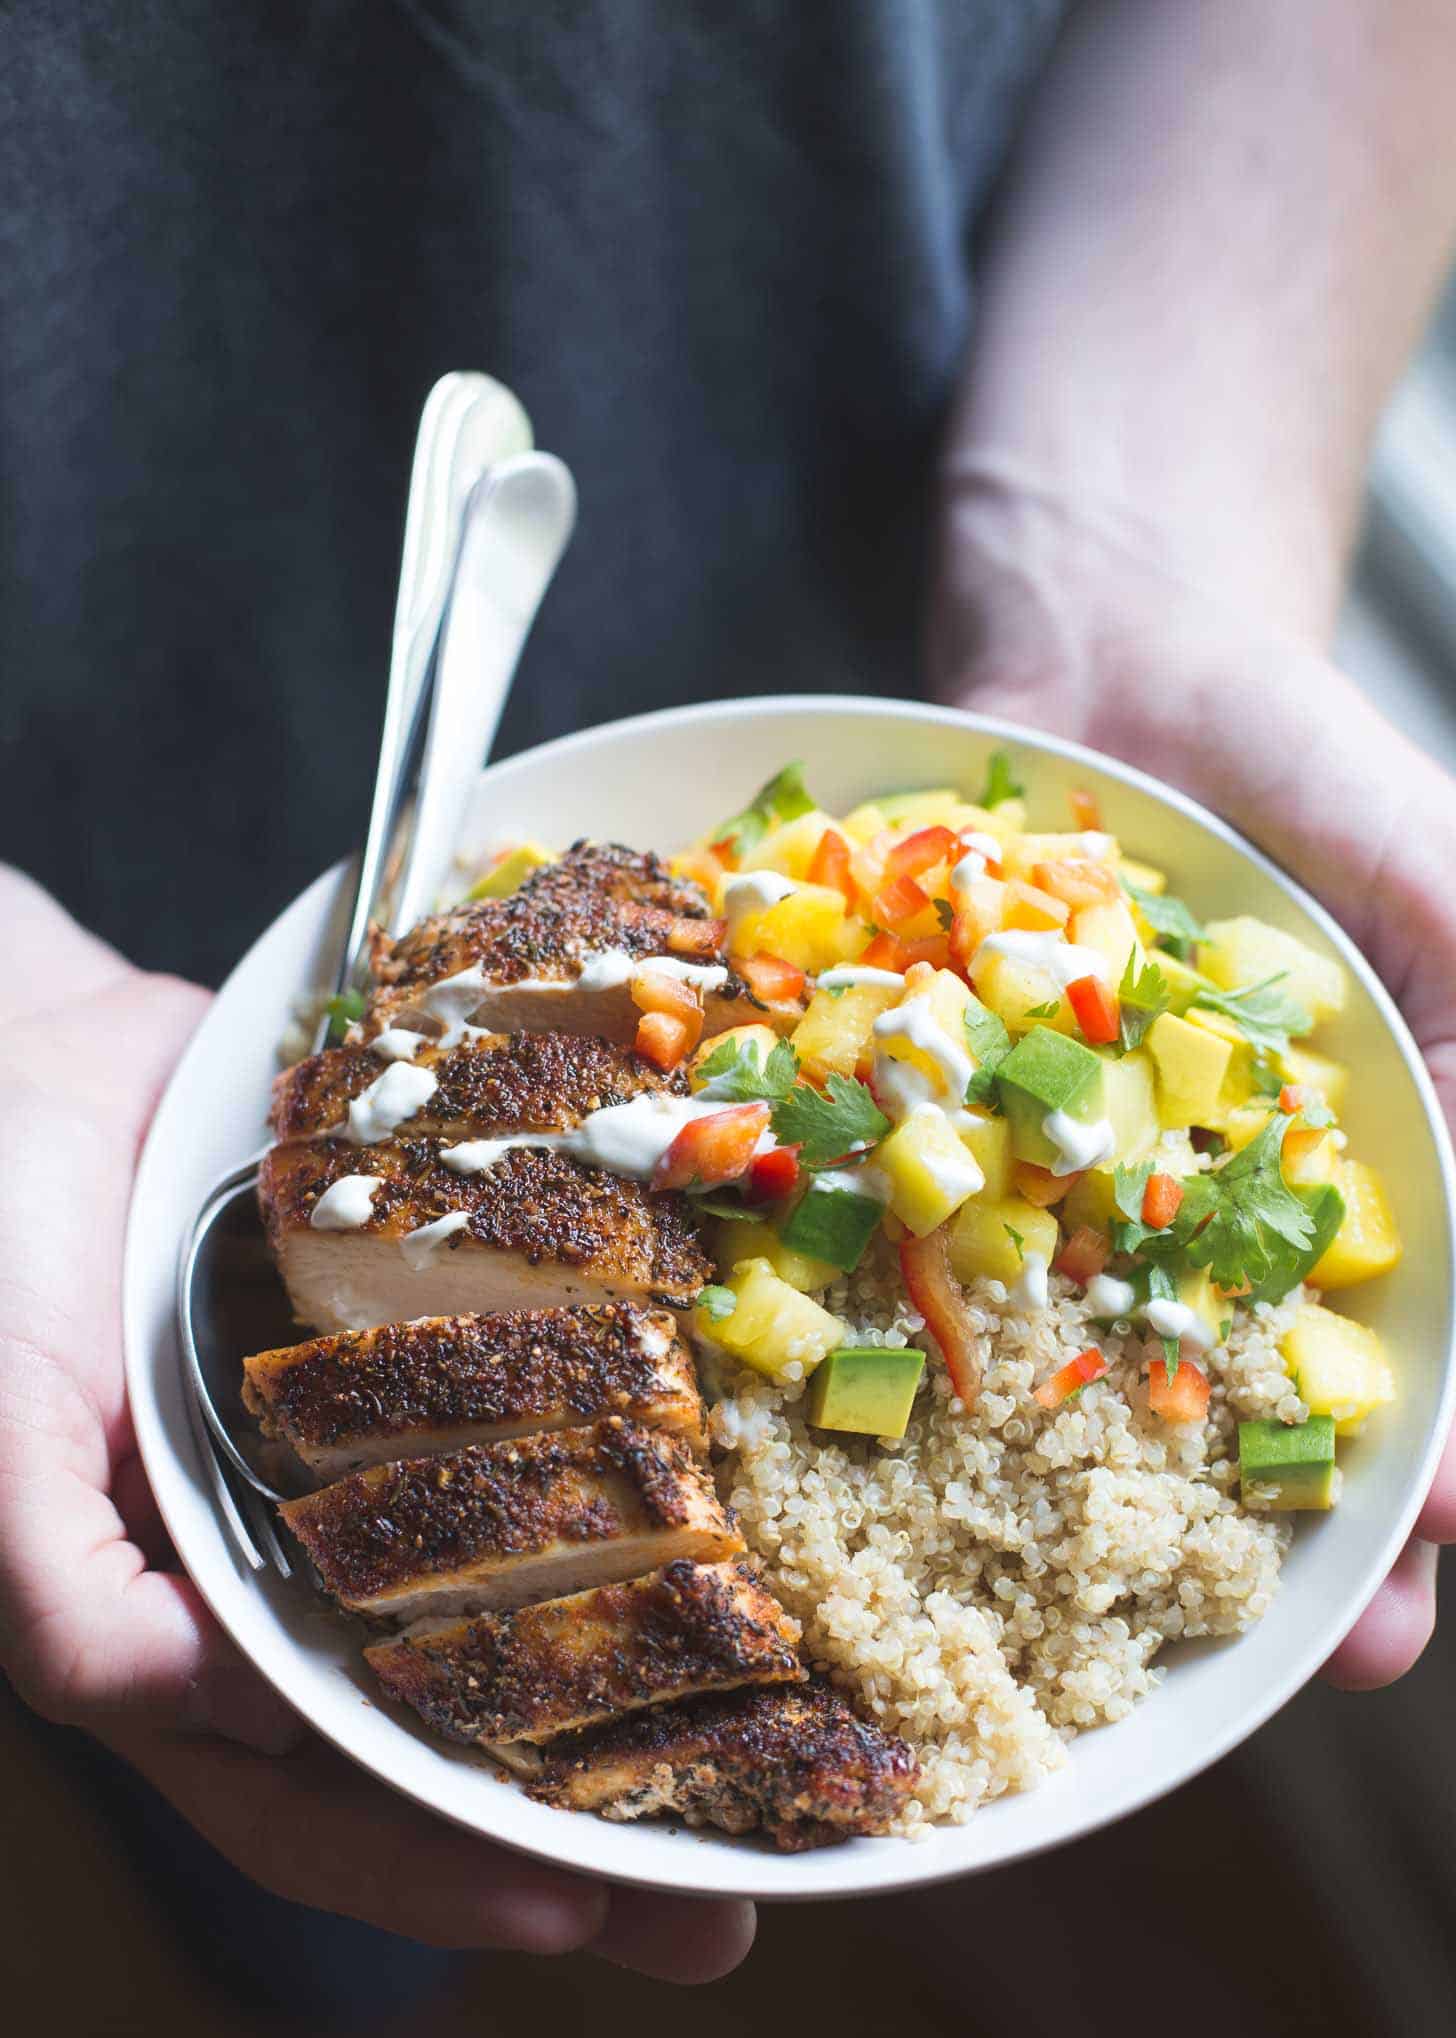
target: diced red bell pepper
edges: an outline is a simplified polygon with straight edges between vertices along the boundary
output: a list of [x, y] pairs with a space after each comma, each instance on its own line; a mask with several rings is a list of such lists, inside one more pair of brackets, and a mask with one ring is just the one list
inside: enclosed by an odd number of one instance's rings
[[1151, 1410], [1167, 1422], [1184, 1423], [1203, 1420], [1210, 1397], [1210, 1382], [1198, 1366], [1187, 1360], [1182, 1360], [1170, 1382], [1164, 1360], [1160, 1355], [1152, 1361], [1149, 1378], [1149, 1403]]
[[1086, 1385], [1108, 1373], [1108, 1361], [1100, 1349], [1094, 1346], [1087, 1349], [1066, 1363], [1053, 1375], [1035, 1390], [1034, 1397], [1046, 1409], [1055, 1409]]
[[1105, 1268], [1110, 1252], [1110, 1242], [1104, 1235], [1086, 1226], [1081, 1226], [1068, 1238], [1054, 1264], [1055, 1271], [1085, 1286]]
[[974, 1407], [980, 1391], [981, 1368], [969, 1322], [964, 1294], [950, 1267], [947, 1226], [943, 1225], [923, 1238], [906, 1237], [899, 1243], [899, 1257], [906, 1290], [940, 1348], [954, 1391], [969, 1410]]
[[713, 960], [719, 956], [728, 929], [724, 919], [701, 919], [683, 915], [675, 917], [666, 932], [666, 950], [681, 957]]
[[1036, 864], [1033, 871], [1034, 881], [1039, 888], [1075, 910], [1117, 900], [1120, 893], [1115, 873], [1105, 864], [1069, 859], [1061, 859]]
[[905, 945], [892, 934], [881, 932], [874, 937], [857, 960], [858, 966], [902, 973], [910, 966], [911, 958]]
[[946, 826], [936, 825], [921, 829], [896, 844], [888, 853], [885, 860], [886, 879], [892, 881], [902, 878], [915, 878], [939, 864], [959, 859], [961, 845], [956, 835]]
[[849, 903], [853, 901], [854, 887], [851, 872], [849, 847], [843, 836], [831, 829], [826, 829], [821, 836], [807, 872], [808, 882], [839, 891]]
[[[654, 1011], [645, 1013], [638, 1023], [634, 1045], [637, 1054], [665, 1072], [677, 1067], [695, 1042], [687, 1021], [669, 1013]], [[698, 1015], [698, 1031], [701, 1032], [701, 1015]]]
[[749, 1167], [743, 1193], [748, 1200], [755, 1203], [777, 1201], [790, 1195], [797, 1186], [800, 1174], [798, 1145], [772, 1147], [766, 1152], [755, 1155]]
[[1102, 824], [1100, 804], [1096, 796], [1087, 789], [1077, 788], [1069, 792], [1068, 799], [1075, 829], [1089, 831], [1102, 831]]
[[948, 967], [949, 961], [949, 950], [947, 938], [942, 935], [922, 939], [905, 943], [908, 967], [913, 967], [917, 964], [924, 964], [933, 971]]
[[764, 1003], [790, 1002], [803, 996], [807, 981], [805, 972], [782, 958], [763, 952], [759, 952], [735, 965], [752, 993]]
[[1116, 996], [1100, 978], [1090, 975], [1076, 980], [1067, 986], [1066, 996], [1085, 1038], [1094, 1045], [1113, 1044], [1120, 1036], [1120, 1005]]
[[872, 917], [878, 925], [895, 929], [903, 927], [923, 913], [930, 903], [928, 894], [911, 878], [901, 877], [886, 881], [875, 895], [872, 907]]
[[1309, 1097], [1306, 1086], [1299, 1084], [1284, 1084], [1279, 1092], [1278, 1107], [1281, 1113], [1293, 1115], [1304, 1109]]
[[1173, 1176], [1156, 1170], [1148, 1177], [1142, 1201], [1141, 1216], [1143, 1224], [1154, 1229], [1165, 1228], [1172, 1223], [1180, 1208], [1184, 1197], [1183, 1185]]
[[1081, 1177], [1082, 1170], [1063, 1176], [1052, 1175], [1051, 1171], [1032, 1163], [1016, 1162], [1013, 1169], [1013, 1179], [1017, 1191], [1025, 1200], [1043, 1208], [1050, 1208], [1062, 1200]]
[[641, 1012], [662, 1012], [681, 1019], [690, 1026], [696, 1020], [700, 1030], [703, 1016], [701, 993], [695, 986], [676, 977], [645, 965], [638, 968], [631, 980], [630, 993], [634, 1003]]
[[657, 1164], [652, 1180], [653, 1189], [709, 1188], [740, 1179], [751, 1166], [758, 1143], [768, 1125], [772, 1107], [763, 1100], [735, 1105], [691, 1121], [682, 1127]]

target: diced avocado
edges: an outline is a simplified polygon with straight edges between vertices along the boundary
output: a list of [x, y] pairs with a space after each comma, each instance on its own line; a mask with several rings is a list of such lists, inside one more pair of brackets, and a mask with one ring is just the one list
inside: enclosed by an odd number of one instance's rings
[[1190, 965], [1166, 950], [1158, 949], [1152, 958], [1163, 976], [1170, 995], [1170, 1009], [1175, 1015], [1183, 1016], [1199, 992], [1212, 987], [1212, 981]]
[[1303, 1424], [1287, 1425], [1269, 1419], [1239, 1423], [1240, 1477], [1244, 1503], [1274, 1510], [1329, 1509], [1334, 1503], [1336, 1486], [1335, 1425], [1332, 1416], [1312, 1416]]
[[731, 1271], [749, 1259], [766, 1259], [779, 1277], [801, 1293], [811, 1294], [830, 1286], [839, 1271], [835, 1266], [791, 1249], [774, 1228], [764, 1219], [746, 1217], [720, 1220], [714, 1231], [714, 1256], [719, 1266]]
[[924, 1353], [914, 1348], [842, 1347], [828, 1355], [813, 1376], [808, 1397], [808, 1420], [817, 1427], [889, 1438], [903, 1436], [925, 1364]]
[[1156, 1018], [1145, 1041], [1157, 1071], [1157, 1111], [1160, 1124], [1169, 1130], [1213, 1123], [1233, 1050], [1231, 1042], [1168, 1011]]
[[1103, 1113], [1113, 1128], [1115, 1140], [1114, 1160], [1125, 1164], [1142, 1158], [1157, 1141], [1160, 1129], [1156, 1110], [1153, 1063], [1140, 1049], [1120, 1058], [1103, 1061]]
[[1332, 1417], [1339, 1435], [1355, 1434], [1373, 1409], [1395, 1400], [1394, 1376], [1379, 1336], [1367, 1326], [1315, 1304], [1305, 1304], [1297, 1310], [1293, 1324], [1279, 1343], [1296, 1392], [1314, 1414]]
[[511, 895], [532, 871], [552, 861], [551, 853], [538, 844], [528, 841], [511, 849], [482, 877], [471, 886], [467, 896], [471, 901], [500, 899]]
[[1021, 1039], [998, 1068], [997, 1086], [1000, 1105], [1011, 1129], [1012, 1151], [1018, 1159], [1046, 1168], [1056, 1165], [1060, 1151], [1043, 1130], [1043, 1120], [1058, 1110], [1080, 1123], [1091, 1123], [1103, 1115], [1105, 1063], [1086, 1044], [1039, 1025]]
[[1231, 1113], [1248, 1104], [1255, 1095], [1255, 1058], [1251, 1044], [1238, 1023], [1223, 1013], [1191, 1005], [1186, 1016], [1190, 1026], [1228, 1043], [1230, 1052], [1216, 1102], [1205, 1123], [1215, 1130], [1223, 1129]]
[[884, 1206], [879, 1201], [846, 1188], [815, 1179], [781, 1225], [780, 1236], [784, 1245], [794, 1252], [845, 1271], [854, 1271], [883, 1216]]

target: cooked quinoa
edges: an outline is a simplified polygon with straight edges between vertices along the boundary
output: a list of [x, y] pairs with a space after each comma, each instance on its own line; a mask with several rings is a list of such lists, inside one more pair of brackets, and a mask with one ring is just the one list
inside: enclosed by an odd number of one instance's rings
[[[934, 1822], [965, 1822], [985, 1800], [1035, 1785], [1067, 1761], [1066, 1744], [1079, 1730], [1123, 1718], [1162, 1676], [1154, 1660], [1164, 1640], [1240, 1633], [1268, 1611], [1292, 1532], [1287, 1519], [1245, 1511], [1238, 1498], [1238, 1420], [1306, 1417], [1276, 1348], [1304, 1294], [1238, 1312], [1226, 1345], [1199, 1358], [1213, 1385], [1206, 1421], [1178, 1429], [1149, 1415], [1145, 1380], [1159, 1343], [1124, 1325], [1112, 1334], [1092, 1322], [1074, 1285], [1053, 1276], [1050, 1308], [1028, 1312], [997, 1280], [980, 1280], [965, 1291], [985, 1377], [973, 1414], [956, 1399], [933, 1348], [905, 1437], [885, 1444], [810, 1430], [803, 1412], [804, 1381], [779, 1385], [725, 1362], [724, 1395], [712, 1412], [723, 1486], [783, 1603], [803, 1622], [805, 1651], [880, 1721], [914, 1745], [923, 1773], [899, 1830], [923, 1837]], [[823, 1297], [857, 1345], [928, 1343], [881, 1241], [856, 1274]], [[1051, 1414], [1034, 1401], [1033, 1388], [1093, 1342], [1105, 1351], [1111, 1370]]]

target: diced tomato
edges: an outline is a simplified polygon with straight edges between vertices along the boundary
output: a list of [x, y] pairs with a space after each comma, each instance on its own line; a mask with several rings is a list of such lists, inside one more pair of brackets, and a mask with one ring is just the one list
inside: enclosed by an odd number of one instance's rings
[[1053, 1375], [1035, 1390], [1034, 1398], [1046, 1409], [1055, 1409], [1086, 1385], [1108, 1373], [1108, 1361], [1100, 1349], [1094, 1346], [1087, 1349], [1066, 1363]]
[[893, 929], [902, 927], [922, 914], [930, 903], [928, 894], [911, 878], [902, 877], [889, 880], [882, 884], [873, 901], [871, 916], [876, 923]]
[[921, 829], [893, 846], [885, 858], [885, 877], [891, 881], [901, 878], [916, 878], [937, 865], [959, 857], [960, 847], [958, 839], [950, 829], [939, 824]]
[[786, 1002], [801, 998], [806, 988], [807, 979], [803, 970], [779, 957], [762, 951], [748, 958], [737, 962], [736, 967], [755, 997], [766, 1003]]
[[1054, 1263], [1055, 1271], [1084, 1286], [1104, 1270], [1110, 1251], [1110, 1242], [1105, 1236], [1086, 1226], [1077, 1229], [1067, 1240]]
[[1063, 1199], [1080, 1178], [1082, 1171], [1062, 1176], [1053, 1175], [1050, 1171], [1035, 1164], [1017, 1161], [1012, 1172], [1017, 1191], [1025, 1200], [1043, 1208], [1051, 1207]]
[[729, 869], [735, 868], [737, 864], [737, 851], [736, 844], [732, 838], [725, 838], [709, 845], [712, 854]]
[[947, 938], [941, 935], [905, 943], [905, 952], [911, 967], [917, 964], [925, 965], [932, 971], [948, 967], [949, 961], [949, 950]]
[[1078, 830], [1102, 831], [1101, 809], [1097, 796], [1085, 789], [1077, 788], [1069, 792], [1068, 799], [1074, 825]]
[[969, 1410], [974, 1407], [979, 1393], [981, 1372], [962, 1288], [951, 1271], [948, 1250], [948, 1227], [943, 1225], [922, 1239], [907, 1235], [899, 1244], [899, 1257], [906, 1290], [940, 1348], [954, 1391]]
[[700, 919], [684, 915], [675, 917], [666, 933], [666, 949], [672, 954], [683, 957], [716, 959], [720, 952], [728, 930], [724, 919]]
[[849, 903], [854, 897], [849, 848], [843, 836], [831, 829], [826, 829], [821, 836], [807, 872], [808, 882], [841, 892]]
[[755, 1155], [750, 1165], [744, 1190], [745, 1197], [752, 1202], [772, 1202], [788, 1196], [797, 1186], [800, 1174], [798, 1145], [773, 1147], [769, 1151]]
[[[690, 1028], [684, 1020], [669, 1013], [655, 1011], [645, 1013], [638, 1023], [634, 1044], [636, 1053], [662, 1071], [669, 1071], [678, 1066], [691, 1048]], [[698, 1030], [701, 1031], [701, 1015], [698, 1016]]]
[[1120, 894], [1115, 873], [1105, 864], [1068, 859], [1038, 863], [1034, 866], [1033, 875], [1037, 887], [1061, 901], [1073, 910], [1117, 900]]
[[692, 1186], [706, 1188], [737, 1180], [750, 1168], [758, 1143], [768, 1125], [772, 1107], [765, 1101], [752, 1101], [695, 1119], [683, 1126], [657, 1164], [652, 1181], [653, 1189], [677, 1189]]
[[1092, 1044], [1110, 1044], [1118, 1040], [1120, 1029], [1120, 1006], [1117, 997], [1099, 977], [1089, 976], [1077, 979], [1067, 986], [1066, 996], [1085, 1038]]
[[1174, 1176], [1156, 1170], [1148, 1178], [1142, 1199], [1141, 1216], [1143, 1224], [1154, 1229], [1162, 1229], [1171, 1224], [1177, 1215], [1184, 1198], [1183, 1186]]
[[858, 966], [873, 968], [902, 973], [908, 968], [912, 959], [905, 945], [894, 936], [886, 932], [881, 932], [874, 937], [857, 960]]
[[1152, 1411], [1170, 1423], [1185, 1423], [1202, 1420], [1206, 1413], [1210, 1395], [1210, 1383], [1200, 1368], [1188, 1360], [1181, 1361], [1171, 1382], [1167, 1379], [1165, 1362], [1161, 1356], [1152, 1360], [1149, 1378], [1149, 1404]]

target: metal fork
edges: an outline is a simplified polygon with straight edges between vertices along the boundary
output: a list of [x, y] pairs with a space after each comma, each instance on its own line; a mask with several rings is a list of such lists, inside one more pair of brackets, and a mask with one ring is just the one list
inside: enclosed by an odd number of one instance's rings
[[[368, 833], [358, 866], [354, 900], [336, 979], [338, 993], [358, 986], [369, 934], [399, 864], [389, 924], [398, 933], [437, 897], [475, 778], [489, 751], [526, 635], [574, 525], [576, 497], [569, 471], [551, 455], [529, 452], [530, 424], [510, 393], [483, 375], [447, 375], [432, 391], [424, 409], [413, 463], [385, 715]], [[255, 1571], [269, 1563], [286, 1578], [292, 1567], [274, 1528], [270, 1508], [284, 1497], [240, 1448], [239, 1437], [256, 1442], [237, 1395], [237, 1350], [220, 1351], [204, 1320], [217, 1259], [231, 1256], [236, 1277], [241, 1253], [262, 1248], [255, 1194], [261, 1151], [239, 1164], [209, 1190], [183, 1246], [178, 1273], [177, 1314], [188, 1408], [220, 1515], [243, 1560]], [[413, 791], [413, 814], [401, 862], [402, 822]], [[409, 771], [424, 734], [417, 779]], [[322, 1047], [329, 1028], [324, 1018], [314, 1048]], [[208, 1363], [228, 1369], [210, 1379]]]

